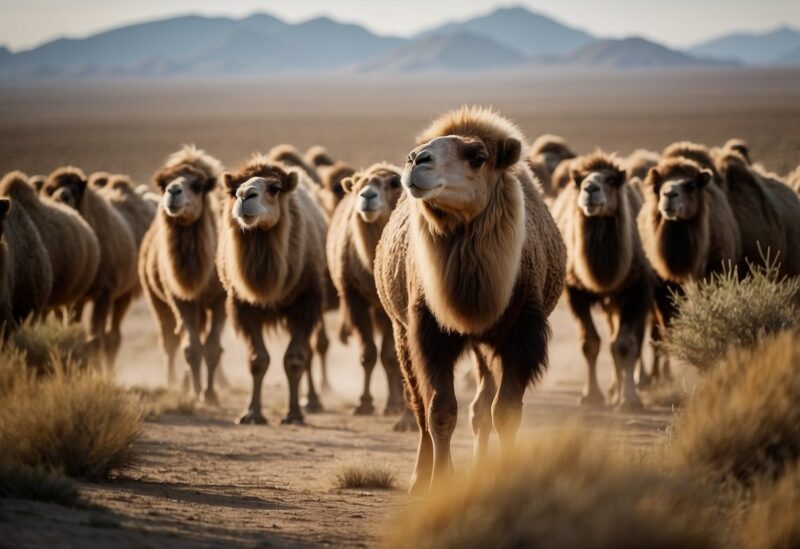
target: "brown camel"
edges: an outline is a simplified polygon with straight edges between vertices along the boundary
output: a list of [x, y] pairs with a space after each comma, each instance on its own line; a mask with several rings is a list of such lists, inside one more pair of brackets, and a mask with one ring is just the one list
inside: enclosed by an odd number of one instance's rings
[[452, 467], [450, 440], [457, 421], [457, 406], [453, 378], [455, 361], [469, 347], [475, 348], [486, 364], [471, 411], [476, 459], [484, 457], [491, 428], [497, 430], [502, 450], [511, 451], [522, 416], [522, 397], [528, 384], [540, 378], [547, 365], [548, 317], [563, 290], [566, 253], [561, 237], [521, 153], [526, 145], [521, 131], [511, 122], [486, 108], [464, 108], [444, 114], [418, 137], [418, 146], [410, 152], [402, 177], [405, 192], [383, 233], [376, 252], [375, 275], [378, 295], [393, 324], [395, 343], [409, 398], [419, 424], [420, 441], [411, 490], [418, 493], [447, 476]]
[[566, 292], [570, 308], [578, 323], [582, 350], [588, 366], [588, 379], [580, 402], [586, 404], [604, 404], [604, 398], [597, 381], [596, 362], [600, 347], [600, 339], [591, 316], [591, 307], [599, 304], [607, 315], [612, 334], [611, 353], [614, 360], [616, 377], [614, 397], [621, 408], [641, 408], [641, 401], [636, 392], [634, 377], [635, 365], [640, 358], [644, 333], [653, 297], [654, 276], [643, 251], [636, 224], [636, 217], [641, 207], [641, 196], [627, 181], [627, 175], [617, 158], [598, 151], [590, 155], [580, 157], [573, 163], [572, 184], [563, 190], [555, 200], [552, 210], [567, 248]]
[[553, 185], [553, 174], [558, 166], [566, 160], [575, 158], [575, 154], [562, 137], [546, 134], [537, 138], [531, 146], [526, 160], [533, 173], [541, 183], [543, 191], [546, 196], [555, 197], [561, 189]]
[[20, 172], [11, 172], [5, 176], [0, 184], [0, 195], [9, 197], [14, 201], [15, 207], [22, 208], [36, 227], [46, 250], [52, 270], [52, 288], [47, 306], [49, 310], [54, 311], [73, 306], [85, 298], [97, 274], [100, 254], [98, 239], [90, 226], [76, 211], [62, 204], [40, 198], [24, 173]]
[[327, 218], [331, 219], [336, 208], [346, 194], [342, 184], [343, 180], [354, 175], [356, 171], [346, 164], [340, 161], [332, 165], [319, 167], [318, 170], [321, 180], [320, 186], [314, 190], [314, 197], [318, 204], [323, 210]]
[[315, 166], [307, 162], [302, 155], [294, 146], [286, 144], [282, 144], [274, 147], [268, 152], [267, 156], [270, 162], [283, 164], [287, 166], [299, 169], [317, 185], [322, 182]]
[[81, 170], [73, 167], [64, 167], [56, 170], [50, 174], [42, 190], [43, 195], [74, 208], [87, 222], [97, 236], [100, 250], [99, 266], [94, 280], [87, 293], [87, 299], [93, 302], [90, 330], [94, 360], [96, 366], [113, 369], [114, 348], [115, 340], [109, 338], [108, 325], [117, 301], [129, 299], [128, 295], [137, 285], [136, 268], [137, 260], [136, 245], [132, 231], [125, 220], [108, 201], [88, 185], [88, 179]]
[[325, 147], [319, 145], [315, 145], [308, 149], [304, 156], [304, 161], [309, 165], [318, 168], [325, 166], [332, 166], [336, 163]]
[[[223, 179], [227, 195], [223, 210], [222, 233], [217, 258], [218, 270], [228, 295], [228, 308], [238, 333], [245, 339], [253, 382], [251, 400], [247, 410], [239, 419], [239, 423], [266, 424], [261, 405], [261, 388], [270, 358], [263, 339], [263, 328], [285, 325], [292, 337], [284, 357], [284, 369], [289, 383], [289, 410], [282, 423], [303, 423], [303, 416], [299, 403], [299, 386], [303, 373], [310, 370], [312, 335], [322, 321], [323, 303], [325, 295], [325, 273], [324, 248], [326, 225], [323, 215], [301, 180], [303, 176], [299, 171], [274, 163], [266, 156], [256, 155], [236, 172], [223, 174]], [[317, 396], [309, 393], [309, 403]]]
[[740, 230], [742, 246], [742, 258], [739, 271], [744, 272], [746, 261], [760, 263], [767, 253], [773, 258], [778, 257], [780, 264], [780, 274], [788, 276], [800, 276], [800, 198], [783, 182], [769, 177], [748, 165], [746, 158], [736, 151], [723, 151], [715, 155], [714, 161], [721, 176], [725, 182], [728, 200]]
[[207, 369], [207, 379], [204, 400], [212, 405], [218, 402], [214, 383], [222, 352], [220, 340], [226, 319], [225, 294], [215, 266], [218, 238], [219, 205], [215, 191], [222, 168], [217, 160], [194, 146], [186, 146], [170, 156], [153, 178], [162, 193], [161, 205], [153, 222], [145, 234], [140, 250], [139, 277], [146, 297], [160, 330], [160, 340], [165, 357], [168, 384], [176, 383], [175, 356], [183, 335], [183, 352], [189, 368], [184, 377], [184, 387], [188, 388], [189, 380], [195, 395], [202, 391], [201, 366], [204, 359]]
[[45, 314], [53, 281], [52, 271], [47, 252], [37, 229], [23, 208], [7, 197], [1, 197], [0, 202], [0, 335], [6, 337], [28, 318], [41, 318]]
[[360, 360], [365, 373], [364, 386], [360, 402], [353, 413], [366, 416], [375, 412], [370, 389], [371, 376], [379, 354], [373, 338], [374, 323], [382, 333], [381, 362], [386, 372], [389, 385], [389, 397], [384, 413], [388, 415], [401, 412], [405, 409], [401, 374], [397, 362], [391, 323], [383, 310], [375, 288], [373, 269], [377, 244], [401, 193], [400, 168], [384, 163], [377, 163], [353, 176], [344, 179], [343, 186], [347, 194], [334, 214], [328, 233], [326, 249], [328, 263], [333, 281], [340, 299], [343, 321], [358, 334], [361, 346]]

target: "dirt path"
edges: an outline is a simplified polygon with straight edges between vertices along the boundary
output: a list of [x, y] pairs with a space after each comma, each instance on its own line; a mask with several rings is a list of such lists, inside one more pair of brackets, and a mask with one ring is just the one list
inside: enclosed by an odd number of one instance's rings
[[[140, 546], [202, 546], [228, 544], [272, 546], [374, 546], [385, 522], [394, 510], [413, 501], [401, 491], [338, 490], [331, 480], [339, 465], [356, 460], [386, 464], [397, 472], [399, 488], [404, 489], [415, 459], [416, 435], [392, 433], [391, 427], [396, 418], [350, 416], [349, 411], [357, 399], [361, 377], [355, 346], [332, 345], [330, 365], [333, 390], [322, 397], [327, 413], [307, 417], [306, 427], [278, 425], [285, 399], [281, 361], [286, 342], [283, 337], [271, 338], [272, 365], [264, 388], [269, 426], [237, 426], [231, 421], [246, 404], [248, 375], [243, 350], [233, 333], [226, 333], [224, 368], [237, 388], [224, 393], [222, 410], [202, 410], [194, 416], [169, 415], [145, 424], [137, 449], [142, 458], [123, 480], [98, 484], [81, 484], [87, 500], [106, 510], [77, 510], [51, 505], [14, 501], [0, 501], [0, 545], [21, 546], [69, 545]], [[554, 336], [550, 351], [551, 367], [541, 385], [526, 394], [521, 440], [534, 437], [543, 429], [553, 429], [566, 419], [579, 416], [609, 439], [645, 449], [660, 440], [673, 414], [669, 408], [652, 407], [638, 414], [621, 414], [606, 409], [584, 410], [576, 406], [583, 378], [583, 363], [576, 343], [574, 323], [562, 305], [551, 318]], [[119, 382], [127, 385], [159, 385], [165, 377], [148, 310], [139, 302], [128, 319]], [[453, 442], [457, 470], [464, 471], [469, 466], [472, 441], [467, 408], [471, 395], [465, 381], [460, 394], [459, 422]], [[381, 372], [373, 382], [379, 406], [385, 397], [385, 379]], [[600, 376], [607, 384], [611, 374], [607, 350], [601, 354]], [[329, 318], [330, 333], [336, 333], [334, 317]], [[460, 365], [466, 377], [470, 363]]]

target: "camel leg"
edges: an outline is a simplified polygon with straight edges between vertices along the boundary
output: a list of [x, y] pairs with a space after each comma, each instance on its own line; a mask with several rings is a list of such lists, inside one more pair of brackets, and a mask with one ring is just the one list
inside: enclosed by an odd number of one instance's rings
[[473, 350], [475, 361], [475, 374], [477, 382], [477, 390], [470, 409], [470, 418], [474, 439], [473, 462], [477, 467], [485, 462], [488, 449], [489, 439], [492, 429], [492, 423], [491, 408], [497, 389], [486, 358], [478, 347], [474, 345]]
[[[432, 475], [433, 461], [433, 447], [431, 437], [427, 427], [427, 419], [425, 411], [425, 404], [411, 363], [406, 332], [400, 324], [394, 324], [393, 329], [399, 366], [403, 375], [404, 385], [407, 402], [416, 422], [420, 437], [414, 471], [410, 479], [409, 494], [421, 495], [428, 492]], [[396, 425], [394, 430], [398, 430]]]
[[406, 405], [403, 393], [403, 387], [402, 376], [398, 362], [395, 347], [394, 337], [391, 323], [386, 315], [382, 311], [377, 315], [382, 328], [381, 363], [386, 373], [388, 384], [388, 398], [386, 406], [384, 410], [384, 415], [392, 415], [401, 413], [406, 410]]
[[168, 386], [174, 386], [177, 382], [175, 368], [175, 358], [178, 347], [180, 343], [180, 336], [176, 332], [177, 327], [175, 317], [172, 309], [157, 297], [151, 294], [147, 287], [144, 287], [144, 294], [159, 328], [159, 340], [164, 354]]
[[299, 402], [299, 387], [303, 373], [308, 371], [312, 357], [311, 338], [314, 331], [322, 320], [321, 297], [309, 292], [298, 297], [289, 307], [286, 315], [287, 327], [291, 335], [291, 339], [284, 358], [284, 367], [289, 387], [289, 409], [287, 414], [282, 420], [282, 424], [302, 424], [304, 419]]
[[[327, 361], [327, 354], [330, 344], [325, 325], [323, 321], [315, 332], [314, 339], [314, 348], [316, 353], [320, 360], [321, 380], [321, 391], [330, 391], [331, 388], [328, 376]], [[309, 383], [311, 382], [309, 377]]]
[[203, 345], [201, 339], [201, 334], [205, 326], [201, 325], [202, 311], [199, 310], [199, 305], [195, 303], [176, 299], [175, 304], [180, 316], [184, 329], [184, 342], [183, 351], [185, 359], [189, 367], [189, 373], [191, 377], [191, 387], [195, 395], [199, 398], [202, 390], [201, 370], [203, 355]]
[[107, 367], [106, 357], [106, 343], [108, 320], [112, 306], [112, 302], [109, 293], [105, 292], [94, 300], [90, 324], [90, 337], [92, 362], [97, 370], [103, 372], [110, 372]]
[[587, 381], [579, 402], [583, 405], [603, 405], [605, 401], [597, 380], [596, 368], [600, 345], [600, 338], [591, 315], [592, 296], [588, 293], [574, 288], [568, 288], [568, 301], [570, 308], [578, 323], [578, 329], [582, 352], [585, 358], [587, 366]]
[[247, 409], [237, 420], [237, 424], [255, 424], [266, 425], [267, 421], [262, 412], [261, 397], [263, 379], [267, 371], [270, 360], [263, 338], [263, 321], [261, 313], [257, 308], [242, 302], [232, 301], [231, 307], [234, 324], [237, 331], [244, 337], [248, 352], [250, 370], [252, 378], [252, 388], [251, 399]]
[[360, 357], [361, 365], [364, 371], [364, 383], [359, 405], [354, 410], [354, 415], [371, 415], [374, 411], [374, 407], [370, 389], [372, 374], [377, 361], [377, 348], [373, 339], [373, 325], [370, 306], [355, 289], [347, 287], [343, 297], [351, 325], [358, 335], [361, 348]]
[[[664, 338], [673, 318], [676, 313], [675, 306], [672, 300], [671, 292], [681, 293], [682, 289], [679, 285], [662, 281], [655, 289], [655, 306], [658, 325], [656, 342], [660, 342]], [[662, 349], [658, 349], [655, 356], [654, 365], [654, 377], [659, 381], [666, 381], [672, 378], [669, 360], [669, 356]]]
[[[310, 359], [306, 370], [307, 384], [307, 400], [303, 410], [308, 413], [320, 413], [324, 411], [314, 382], [313, 365], [313, 351], [312, 354], [312, 359]], [[318, 353], [324, 371], [325, 355], [327, 351], [328, 343], [327, 335], [324, 328], [324, 322], [320, 322], [312, 335], [312, 340], [314, 352]], [[321, 347], [325, 351], [320, 351]]]
[[620, 398], [618, 406], [622, 409], [633, 410], [642, 408], [642, 403], [637, 393], [634, 373], [637, 361], [640, 359], [643, 339], [648, 315], [648, 304], [652, 298], [651, 288], [645, 280], [628, 288], [617, 297], [615, 307], [610, 311], [613, 339], [611, 346], [611, 353], [618, 373]]
[[222, 352], [221, 339], [226, 319], [225, 301], [224, 297], [220, 297], [213, 304], [210, 311], [211, 317], [210, 326], [203, 343], [203, 356], [205, 360], [207, 371], [207, 383], [204, 395], [204, 402], [213, 406], [219, 406], [219, 401], [214, 387], [215, 380], [219, 378], [220, 364]]
[[409, 329], [411, 333], [409, 344], [414, 371], [423, 372], [428, 383], [423, 392], [427, 406], [428, 427], [433, 445], [433, 471], [431, 479], [431, 486], [441, 485], [451, 474], [453, 470], [450, 443], [457, 421], [458, 406], [454, 385], [454, 369], [456, 361], [463, 351], [466, 343], [462, 335], [443, 332], [430, 311], [424, 303], [417, 303], [411, 315]]
[[128, 292], [114, 301], [111, 322], [111, 326], [107, 336], [106, 351], [108, 364], [113, 372], [115, 365], [121, 344], [122, 335], [121, 326], [123, 320], [133, 301], [133, 292]]

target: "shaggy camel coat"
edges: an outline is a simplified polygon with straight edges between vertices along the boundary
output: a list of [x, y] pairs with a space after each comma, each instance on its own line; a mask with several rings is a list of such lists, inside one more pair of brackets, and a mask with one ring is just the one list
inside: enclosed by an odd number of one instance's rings
[[[598, 152], [578, 159], [574, 163], [571, 182], [553, 202], [552, 210], [567, 248], [566, 292], [569, 306], [579, 325], [580, 344], [588, 366], [587, 384], [581, 399], [585, 404], [603, 404], [604, 400], [596, 378], [596, 362], [600, 347], [600, 339], [591, 315], [591, 306], [600, 305], [606, 313], [612, 330], [611, 352], [616, 368], [615, 398], [618, 404], [627, 407], [640, 407], [641, 403], [633, 386], [634, 368], [640, 357], [644, 332], [653, 297], [654, 275], [645, 256], [635, 220], [643, 202], [638, 191], [627, 183], [627, 175], [616, 158]], [[614, 202], [614, 208], [597, 215], [588, 217], [578, 203], [585, 181], [592, 185], [600, 184], [604, 196], [607, 204]], [[597, 179], [588, 180], [589, 175], [598, 175]]]
[[270, 162], [283, 164], [290, 167], [294, 167], [299, 169], [317, 185], [322, 182], [315, 166], [305, 160], [302, 154], [294, 146], [287, 144], [282, 144], [274, 147], [268, 152], [267, 156]]
[[[360, 403], [354, 412], [358, 414], [371, 414], [374, 410], [370, 388], [371, 375], [377, 360], [377, 350], [373, 336], [373, 323], [377, 324], [382, 333], [381, 362], [386, 372], [389, 385], [389, 396], [385, 413], [390, 414], [403, 411], [405, 407], [402, 392], [402, 379], [397, 361], [391, 324], [382, 307], [375, 288], [374, 269], [375, 250], [385, 226], [401, 192], [399, 168], [385, 163], [378, 163], [346, 180], [347, 193], [333, 215], [328, 233], [326, 247], [327, 260], [332, 280], [338, 294], [343, 321], [348, 328], [354, 328], [359, 336], [361, 344], [360, 360], [365, 372], [365, 381]], [[382, 211], [379, 218], [370, 222], [365, 221], [357, 208], [363, 190], [381, 193]], [[378, 190], [373, 191], [370, 183], [375, 183]]]
[[0, 198], [0, 326], [4, 336], [16, 329], [22, 321], [30, 317], [40, 317], [45, 313], [52, 285], [53, 277], [48, 255], [38, 231], [23, 207], [6, 198]]
[[183, 353], [189, 366], [183, 381], [185, 387], [191, 382], [195, 395], [201, 392], [201, 364], [206, 361], [207, 377], [204, 400], [212, 405], [218, 403], [214, 383], [222, 352], [220, 341], [226, 318], [225, 305], [225, 293], [218, 276], [215, 263], [218, 240], [218, 215], [219, 207], [215, 191], [222, 168], [218, 161], [193, 146], [188, 146], [169, 157], [165, 165], [153, 178], [163, 193], [175, 181], [185, 178], [200, 187], [196, 200], [200, 201], [199, 214], [195, 220], [169, 217], [161, 205], [143, 239], [139, 256], [139, 276], [143, 290], [160, 330], [160, 340], [166, 363], [167, 383], [176, 383], [175, 356], [183, 335], [184, 339]]
[[[516, 125], [487, 109], [467, 108], [442, 115], [418, 139], [419, 146], [410, 154], [404, 175], [405, 192], [383, 233], [376, 252], [375, 275], [378, 295], [393, 324], [398, 357], [406, 382], [407, 394], [420, 426], [420, 443], [411, 491], [424, 491], [452, 468], [449, 445], [458, 411], [453, 386], [453, 368], [458, 357], [471, 345], [487, 365], [472, 407], [472, 422], [476, 440], [476, 456], [484, 456], [490, 430], [495, 427], [503, 449], [510, 450], [521, 419], [522, 396], [528, 384], [540, 378], [547, 364], [548, 318], [563, 290], [566, 253], [559, 231], [539, 192], [530, 169], [519, 156], [527, 145]], [[485, 207], [465, 222], [458, 211], [447, 212], [410, 197], [417, 160], [422, 158], [432, 171], [451, 165], [470, 174], [457, 183], [462, 186], [487, 185], [490, 190]], [[434, 162], [427, 148], [442, 136], [453, 136], [441, 141], [451, 154]]]
[[52, 271], [52, 289], [48, 303], [48, 309], [57, 309], [62, 307], [75, 305], [85, 297], [97, 274], [100, 254], [98, 240], [94, 232], [88, 224], [77, 212], [62, 204], [41, 198], [22, 172], [12, 172], [6, 176], [0, 184], [0, 195], [11, 197], [17, 207], [24, 209], [37, 229], [47, 252]]
[[546, 196], [555, 197], [559, 192], [561, 188], [554, 185], [553, 174], [557, 167], [564, 161], [575, 158], [575, 154], [562, 137], [546, 134], [537, 138], [532, 144], [526, 160], [534, 175], [541, 184], [542, 189]]
[[[223, 211], [217, 262], [219, 274], [228, 296], [228, 308], [236, 330], [245, 340], [248, 348], [249, 368], [253, 378], [253, 389], [248, 410], [239, 418], [240, 423], [266, 424], [261, 405], [261, 387], [270, 359], [263, 338], [263, 329], [285, 325], [292, 338], [284, 356], [284, 367], [289, 383], [289, 409], [283, 423], [298, 423], [304, 421], [299, 402], [299, 384], [303, 374], [311, 368], [311, 337], [322, 321], [323, 305], [325, 294], [325, 240], [327, 228], [324, 217], [301, 180], [302, 176], [297, 170], [288, 170], [264, 156], [256, 156], [234, 173], [226, 173], [223, 178], [227, 195]], [[253, 178], [262, 178], [280, 186], [277, 196], [280, 214], [276, 224], [266, 230], [259, 226], [243, 230], [233, 213], [238, 188]]]

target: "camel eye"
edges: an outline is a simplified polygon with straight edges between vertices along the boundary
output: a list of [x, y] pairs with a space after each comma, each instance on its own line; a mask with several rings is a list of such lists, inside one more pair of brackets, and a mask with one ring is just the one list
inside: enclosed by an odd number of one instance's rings
[[391, 188], [395, 189], [400, 188], [401, 184], [401, 182], [400, 178], [396, 177], [392, 179], [390, 183]]
[[690, 182], [685, 185], [685, 187], [686, 191], [692, 193], [690, 192], [694, 192], [696, 188], [696, 184], [694, 182]]
[[190, 186], [193, 193], [197, 193], [198, 194], [202, 192], [203, 190], [203, 184], [199, 181], [196, 181], [196, 180], [192, 182]]
[[272, 196], [277, 196], [281, 189], [282, 188], [278, 185], [271, 185], [267, 188], [267, 192]]
[[487, 161], [487, 157], [483, 152], [478, 152], [471, 156], [469, 160], [470, 166], [475, 169], [479, 168]]

